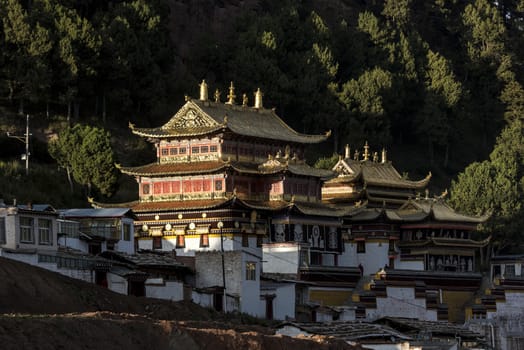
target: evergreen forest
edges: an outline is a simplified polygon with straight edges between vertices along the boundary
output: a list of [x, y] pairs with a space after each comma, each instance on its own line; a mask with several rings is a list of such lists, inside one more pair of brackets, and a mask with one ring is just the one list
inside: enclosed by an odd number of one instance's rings
[[[470, 214], [492, 213], [492, 219], [485, 226], [486, 233], [496, 237], [496, 250], [507, 250], [522, 240], [521, 228], [524, 223], [524, 135], [522, 125], [524, 117], [524, 0], [383, 0], [195, 0], [0, 0], [0, 199], [51, 203], [56, 206], [85, 206], [87, 195], [117, 201], [136, 198], [135, 180], [122, 178], [106, 165], [96, 165], [108, 174], [90, 174], [74, 165], [92, 161], [96, 145], [106, 148], [109, 143], [114, 153], [103, 157], [130, 166], [151, 161], [156, 156], [150, 145], [129, 133], [128, 122], [144, 128], [163, 125], [184, 102], [184, 95], [198, 97], [198, 85], [204, 78], [211, 90], [220, 89], [223, 102], [232, 80], [238, 96], [246, 92], [252, 105], [254, 91], [259, 88], [264, 92], [264, 106], [271, 108], [298, 132], [311, 133], [333, 132], [328, 142], [309, 151], [309, 163], [329, 167], [348, 143], [352, 150], [361, 149], [367, 140], [374, 152], [386, 148], [396, 167], [414, 180], [433, 172], [431, 192], [437, 194], [449, 188], [449, 201], [455, 208]], [[6, 134], [24, 134], [27, 114], [31, 116], [31, 174], [26, 177], [20, 157], [24, 145]], [[92, 138], [73, 153], [75, 136]], [[67, 131], [66, 143], [51, 141]]]

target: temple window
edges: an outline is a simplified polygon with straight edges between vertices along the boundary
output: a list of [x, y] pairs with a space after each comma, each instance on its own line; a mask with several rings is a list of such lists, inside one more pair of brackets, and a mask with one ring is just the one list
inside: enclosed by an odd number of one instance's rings
[[185, 235], [178, 235], [176, 239], [176, 248], [185, 248]]
[[162, 183], [154, 183], [154, 189], [153, 187], [154, 194], [160, 194], [162, 191]]
[[210, 151], [211, 153], [215, 153], [219, 150], [218, 149], [216, 145], [212, 145], [211, 147], [210, 145]]
[[193, 192], [198, 192], [202, 191], [202, 180], [197, 180], [193, 181]]
[[358, 241], [357, 244], [357, 253], [364, 253], [366, 252], [366, 248], [365, 241]]
[[179, 154], [186, 154], [187, 152], [187, 151], [186, 147], [180, 147], [179, 150]]
[[216, 180], [215, 183], [215, 191], [222, 191], [223, 186], [222, 185], [222, 180]]
[[162, 249], [162, 237], [153, 237], [152, 246], [153, 249]]
[[169, 182], [164, 182], [163, 185], [163, 193], [169, 193], [171, 192], [171, 188], [169, 187], [171, 187]]
[[255, 281], [256, 279], [256, 262], [246, 262], [246, 280], [251, 280]]
[[209, 238], [208, 234], [202, 234], [200, 237], [200, 247], [209, 247]]
[[47, 219], [38, 219], [39, 244], [42, 245], [51, 245], [52, 243], [52, 229], [51, 220]]
[[211, 180], [204, 180], [203, 183], [203, 191], [207, 192], [211, 191]]
[[149, 194], [150, 192], [150, 185], [148, 184], [143, 184], [142, 186], [142, 190], [143, 194]]
[[209, 147], [207, 146], [201, 146], [200, 151], [202, 153], [208, 153], [209, 151]]
[[243, 233], [242, 238], [242, 247], [249, 247], [249, 238], [247, 234], [245, 233]]
[[163, 148], [161, 149], [161, 153], [163, 156], [167, 156], [169, 153], [169, 149], [167, 148]]
[[178, 149], [176, 148], [170, 148], [170, 155], [177, 155], [178, 153]]
[[198, 154], [200, 151], [200, 147], [196, 146], [195, 146], [191, 148], [191, 153], [194, 154]]
[[180, 191], [180, 182], [178, 181], [172, 181], [171, 184], [172, 193], [179, 193]]

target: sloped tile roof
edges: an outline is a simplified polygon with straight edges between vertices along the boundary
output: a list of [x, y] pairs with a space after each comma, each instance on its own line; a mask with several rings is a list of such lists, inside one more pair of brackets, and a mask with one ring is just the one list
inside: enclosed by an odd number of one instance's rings
[[369, 160], [366, 161], [354, 160], [350, 158], [340, 160], [334, 168], [335, 169], [344, 169], [345, 173], [342, 174], [335, 180], [330, 181], [342, 182], [346, 181], [351, 182], [361, 179], [364, 184], [388, 187], [394, 187], [421, 190], [427, 186], [431, 177], [431, 173], [422, 180], [415, 181], [409, 180], [401, 176], [390, 161], [383, 162], [376, 162]]
[[207, 209], [219, 207], [231, 201], [230, 199], [224, 199], [211, 199], [195, 200], [173, 201], [165, 201], [143, 202], [138, 203], [132, 208], [134, 212], [138, 213], [142, 212], [159, 211], [180, 210], [203, 209]]
[[131, 128], [134, 133], [141, 136], [162, 138], [204, 135], [221, 130], [228, 130], [238, 135], [296, 143], [317, 143], [326, 140], [329, 135], [310, 135], [298, 133], [287, 125], [284, 121], [277, 116], [274, 110], [248, 107], [213, 102], [209, 101], [190, 100], [164, 125], [158, 128]]
[[271, 167], [265, 167], [255, 163], [237, 162], [225, 162], [221, 160], [214, 161], [189, 162], [177, 163], [152, 163], [141, 166], [133, 167], [119, 167], [124, 174], [135, 176], [158, 176], [181, 175], [204, 174], [213, 173], [230, 168], [240, 173], [244, 173], [262, 175], [267, 175], [276, 174], [284, 172], [289, 172], [296, 175], [325, 178], [333, 176], [333, 172], [329, 170], [319, 169], [310, 166], [304, 163], [300, 164], [292, 164], [282, 163], [279, 165]]

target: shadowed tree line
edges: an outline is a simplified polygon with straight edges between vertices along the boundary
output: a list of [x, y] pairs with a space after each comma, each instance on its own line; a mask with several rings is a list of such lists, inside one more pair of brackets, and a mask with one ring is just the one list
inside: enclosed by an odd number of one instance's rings
[[[419, 165], [445, 177], [453, 177], [466, 168], [452, 184], [451, 199], [456, 207], [472, 214], [493, 210], [494, 217], [485, 229], [499, 236], [497, 249], [502, 250], [508, 246], [502, 238], [517, 237], [523, 214], [520, 207], [524, 183], [520, 143], [524, 108], [523, 70], [524, 56], [524, 0], [432, 0], [340, 1], [338, 11], [326, 11], [325, 1], [260, 0], [257, 6], [229, 21], [234, 29], [215, 36], [211, 30], [202, 32], [184, 58], [176, 49], [177, 43], [170, 40], [169, 23], [189, 14], [171, 13], [168, 0], [127, 0], [111, 1], [89, 0], [0, 0], [0, 108], [13, 112], [38, 111], [39, 115], [62, 114], [71, 124], [81, 122], [122, 128], [130, 120], [143, 126], [160, 125], [180, 104], [180, 91], [195, 94], [200, 79], [206, 79], [211, 87], [221, 89], [223, 101], [231, 79], [239, 95], [246, 93], [252, 102], [252, 92], [260, 87], [264, 93], [264, 106], [275, 107], [282, 118], [299, 132], [318, 133], [331, 129], [333, 134], [326, 149], [314, 157], [341, 151], [346, 142], [358, 149], [366, 141], [378, 148], [386, 147], [412, 150], [424, 164]], [[210, 0], [209, 6], [219, 6]]]

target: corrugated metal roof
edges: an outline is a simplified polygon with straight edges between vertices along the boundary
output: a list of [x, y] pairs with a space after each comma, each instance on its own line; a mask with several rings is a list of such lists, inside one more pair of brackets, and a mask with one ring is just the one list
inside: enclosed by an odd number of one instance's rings
[[117, 217], [132, 216], [132, 212], [130, 208], [78, 208], [76, 209], [65, 209], [59, 210], [60, 215], [65, 218], [86, 218], [90, 217], [97, 218], [104, 218]]

